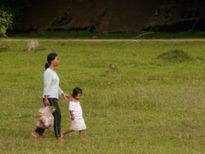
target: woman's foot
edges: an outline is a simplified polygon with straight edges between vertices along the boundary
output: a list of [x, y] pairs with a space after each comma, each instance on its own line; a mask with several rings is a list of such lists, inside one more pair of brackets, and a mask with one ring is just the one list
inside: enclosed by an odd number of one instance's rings
[[64, 138], [60, 137], [56, 139], [56, 140], [60, 142], [64, 142], [65, 141]]
[[36, 140], [40, 140], [40, 136], [35, 132], [33, 132], [32, 135], [35, 139]]

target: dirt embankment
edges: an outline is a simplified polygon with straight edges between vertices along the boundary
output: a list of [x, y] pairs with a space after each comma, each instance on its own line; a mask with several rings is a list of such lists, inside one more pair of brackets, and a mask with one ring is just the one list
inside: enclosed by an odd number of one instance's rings
[[90, 30], [101, 32], [129, 32], [147, 30], [154, 31], [158, 30], [163, 31], [182, 31], [190, 29], [196, 29], [205, 30], [205, 12], [204, 8], [205, 4], [205, 1], [201, 0], [189, 0], [191, 1], [183, 0], [115, 0], [105, 0], [101, 1], [97, 0], [60, 0], [56, 1], [46, 0], [42, 1], [38, 0], [32, 7], [25, 10], [24, 17], [24, 24], [14, 29], [26, 31], [31, 30], [43, 31], [48, 30], [69, 30], [73, 29]]

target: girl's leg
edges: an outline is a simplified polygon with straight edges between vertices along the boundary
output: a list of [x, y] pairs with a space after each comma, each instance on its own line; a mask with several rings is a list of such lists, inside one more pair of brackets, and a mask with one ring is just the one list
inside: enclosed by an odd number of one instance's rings
[[83, 132], [85, 131], [81, 130], [79, 131], [80, 139], [83, 139]]
[[73, 130], [71, 129], [69, 129], [63, 133], [62, 134], [61, 136], [63, 137], [67, 134], [71, 133]]

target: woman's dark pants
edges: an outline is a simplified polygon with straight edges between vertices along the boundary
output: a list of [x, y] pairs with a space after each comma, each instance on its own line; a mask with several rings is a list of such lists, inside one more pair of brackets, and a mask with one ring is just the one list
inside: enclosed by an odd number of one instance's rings
[[[53, 106], [57, 109], [53, 112], [54, 120], [54, 129], [56, 138], [57, 138], [61, 136], [61, 114], [60, 109], [58, 105], [58, 99], [54, 98], [48, 98], [49, 102], [50, 102], [50, 106]], [[38, 128], [34, 131], [41, 136], [42, 136], [45, 130], [46, 129], [40, 128]], [[43, 102], [45, 101], [43, 98]]]

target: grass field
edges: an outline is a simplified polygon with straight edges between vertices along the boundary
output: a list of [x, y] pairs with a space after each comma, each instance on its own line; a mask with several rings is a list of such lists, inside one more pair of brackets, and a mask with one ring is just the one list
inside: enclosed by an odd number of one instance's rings
[[[205, 42], [199, 42], [90, 42], [40, 42], [40, 47], [34, 52], [28, 52], [25, 50], [26, 42], [0, 42], [0, 116], [0, 145], [1, 153], [91, 153], [95, 154], [120, 153], [138, 153], [169, 154], [205, 153], [205, 51]], [[81, 102], [87, 127], [84, 140], [80, 141], [77, 132], [65, 137], [66, 141], [63, 143], [56, 142], [53, 129], [47, 130], [44, 135], [41, 141], [36, 141], [31, 137], [31, 133], [35, 128], [38, 110], [42, 105], [42, 90], [43, 86], [42, 77], [47, 54], [51, 52], [58, 52], [60, 59], [60, 64], [57, 70], [61, 80], [61, 88], [66, 92], [70, 94], [72, 89], [77, 86], [81, 87], [84, 92]], [[68, 104], [60, 98], [59, 102], [62, 114], [62, 132], [69, 128]], [[115, 64], [119, 71], [107, 71], [109, 64]], [[167, 52], [178, 49], [185, 52]]]

